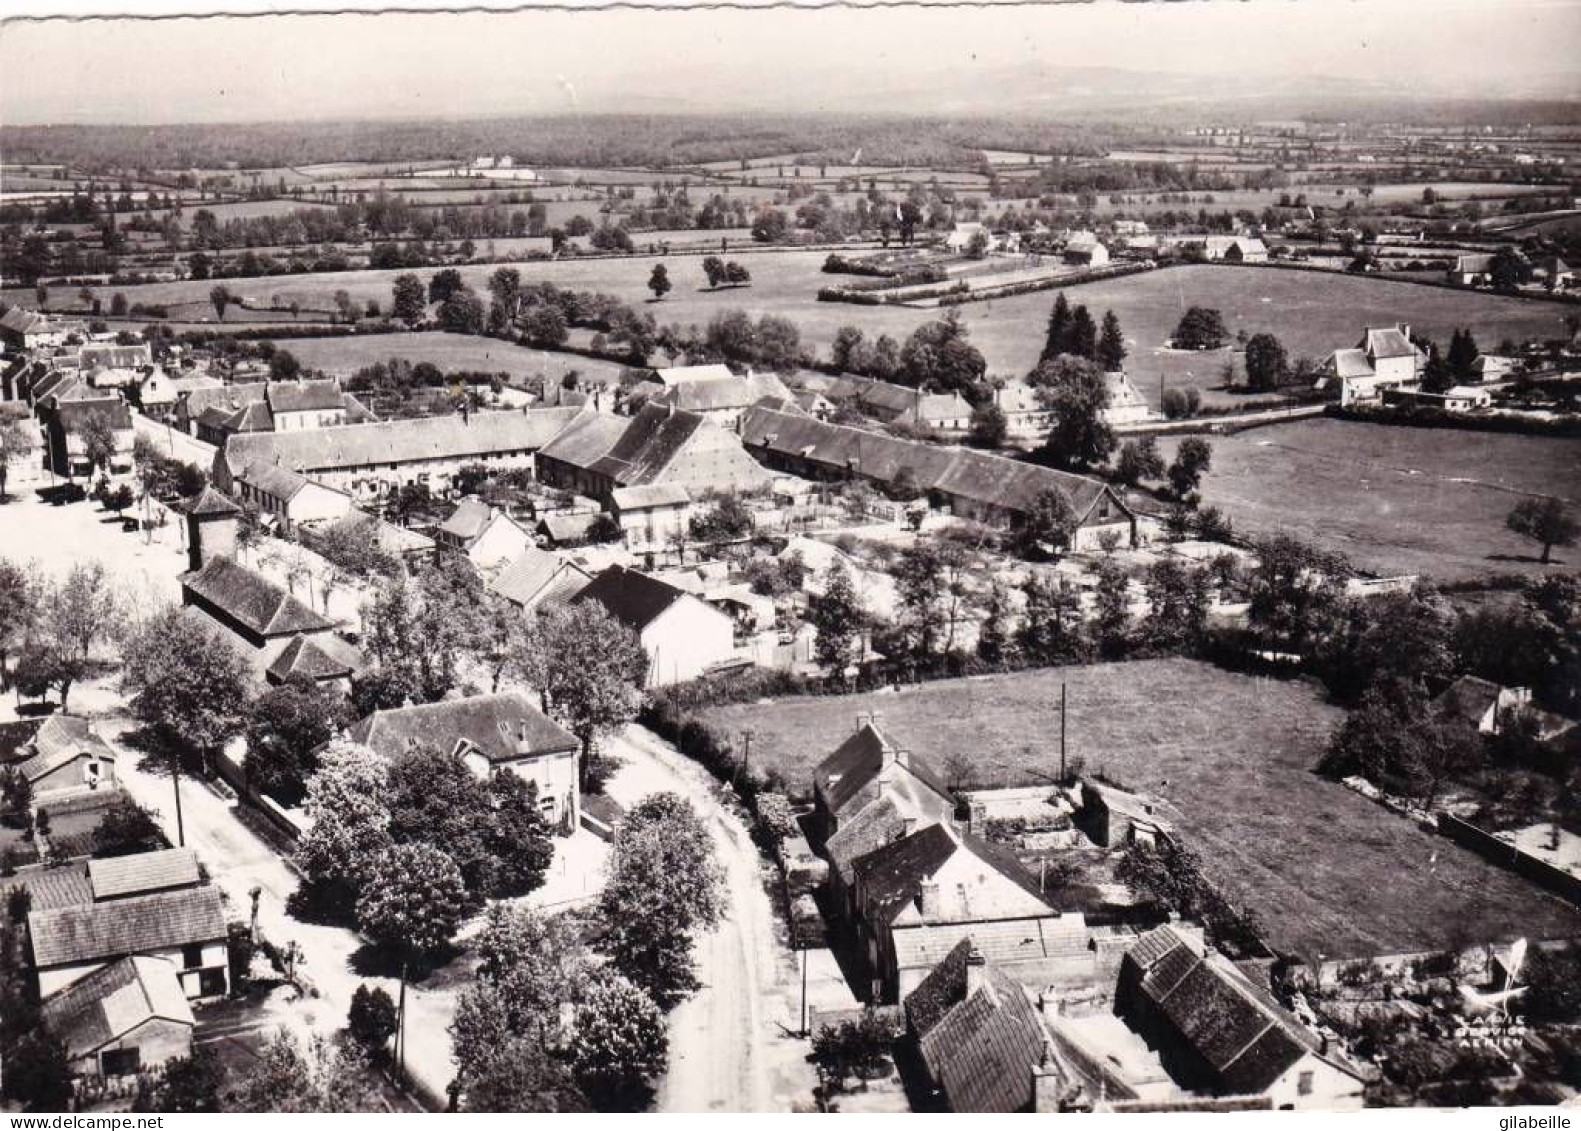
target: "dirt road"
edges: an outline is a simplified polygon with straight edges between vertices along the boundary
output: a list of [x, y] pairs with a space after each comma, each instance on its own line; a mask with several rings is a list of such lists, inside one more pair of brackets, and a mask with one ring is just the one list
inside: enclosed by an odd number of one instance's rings
[[712, 777], [641, 727], [629, 727], [613, 749], [627, 763], [609, 786], [611, 795], [627, 806], [649, 793], [667, 790], [686, 796], [697, 807], [715, 841], [726, 880], [726, 916], [718, 928], [698, 940], [696, 955], [702, 989], [675, 1009], [671, 1017], [669, 1068], [657, 1095], [657, 1109], [666, 1112], [782, 1112], [809, 1102], [815, 1079], [805, 1060], [806, 1043], [790, 1035], [799, 1017], [799, 970], [776, 922], [766, 886], [771, 876], [740, 817], [721, 803]]

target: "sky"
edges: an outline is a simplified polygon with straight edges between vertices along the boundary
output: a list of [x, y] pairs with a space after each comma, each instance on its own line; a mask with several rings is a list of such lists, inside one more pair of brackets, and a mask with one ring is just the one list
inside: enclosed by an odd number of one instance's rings
[[[1364, 83], [1382, 80], [1479, 96], [1531, 93], [1534, 81], [1581, 98], [1581, 0], [1192, 0], [1170, 3], [1098, 2], [1078, 5], [790, 9], [299, 15], [187, 19], [6, 20], [0, 24], [0, 123], [14, 125], [66, 122], [161, 123], [295, 119], [421, 117], [657, 109], [731, 110], [791, 104], [810, 110], [861, 110], [884, 89], [929, 91], [970, 82], [1084, 66], [1277, 83], [1306, 75]], [[181, 10], [182, 0], [6, 0], [5, 12], [134, 10], [139, 4]], [[209, 11], [260, 0], [212, 0]]]

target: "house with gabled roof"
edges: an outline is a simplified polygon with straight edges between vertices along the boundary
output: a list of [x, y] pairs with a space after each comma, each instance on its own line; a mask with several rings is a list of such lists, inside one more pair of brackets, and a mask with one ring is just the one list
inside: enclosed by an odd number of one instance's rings
[[1491, 253], [1460, 254], [1447, 273], [1448, 281], [1465, 286], [1477, 286], [1488, 282], [1495, 257]]
[[1059, 916], [1057, 911], [1013, 856], [946, 823], [935, 823], [862, 856], [855, 862], [853, 882], [857, 932], [871, 977], [870, 992], [874, 1001], [896, 1001], [926, 970], [901, 971], [897, 957], [899, 950], [910, 946], [911, 933], [924, 932], [944, 924], [977, 923], [1018, 923], [1021, 929], [1036, 930], [1035, 921]]
[[848, 407], [872, 419], [887, 423], [897, 423], [911, 427], [960, 432], [969, 428], [973, 407], [956, 392], [939, 394], [856, 375], [844, 374], [830, 382], [821, 394], [831, 405]]
[[594, 499], [609, 508], [615, 489], [656, 485], [681, 486], [722, 492], [751, 490], [766, 485], [770, 477], [743, 449], [739, 437], [700, 414], [649, 403], [630, 418], [589, 413], [568, 427], [539, 451], [537, 465], [541, 482]]
[[926, 759], [904, 750], [882, 731], [882, 716], [863, 716], [852, 734], [816, 766], [813, 779], [815, 848], [825, 844], [877, 800], [887, 795], [896, 798], [934, 820], [949, 820], [956, 802], [943, 778]]
[[969, 938], [961, 940], [946, 957], [904, 1000], [908, 1039], [916, 1049], [939, 1109], [960, 1113], [1053, 1112], [1063, 1110], [1076, 1092], [1076, 1081], [1052, 1047], [1041, 1016], [1024, 989], [980, 953]]
[[117, 752], [98, 735], [89, 721], [76, 716], [52, 715], [37, 728], [23, 749], [28, 756], [16, 765], [17, 770], [28, 780], [36, 803], [42, 804], [97, 791], [111, 792], [116, 782]]
[[94, 902], [138, 897], [157, 892], [194, 888], [204, 881], [195, 851], [184, 847], [176, 847], [121, 856], [89, 860], [86, 865], [88, 880]]
[[124, 473], [131, 469], [135, 436], [131, 409], [119, 393], [92, 389], [78, 379], [68, 377], [37, 402], [38, 413], [45, 434], [49, 467], [59, 476], [88, 476], [92, 471], [84, 430], [94, 417], [107, 425], [113, 442], [109, 461], [111, 473]]
[[537, 786], [540, 810], [549, 823], [573, 830], [580, 822], [579, 766], [580, 744], [576, 737], [545, 716], [522, 691], [509, 691], [376, 711], [354, 724], [348, 737], [391, 759], [413, 748], [433, 750], [459, 758], [476, 777], [485, 778], [500, 772], [511, 772]]
[[488, 571], [518, 557], [536, 544], [533, 534], [500, 508], [487, 504], [475, 497], [469, 496], [460, 500], [453, 512], [435, 530], [435, 541], [439, 547], [466, 556], [477, 569]]
[[1141, 936], [1122, 961], [1114, 1009], [1158, 1051], [1172, 1078], [1186, 1090], [1220, 1096], [1266, 1096], [1279, 1109], [1337, 1111], [1363, 1107], [1363, 1071], [1340, 1056], [1327, 1039], [1309, 1029], [1224, 956], [1167, 924]]
[[486, 581], [485, 587], [526, 613], [567, 603], [592, 581], [592, 575], [570, 557], [552, 550], [531, 546]]
[[190, 888], [156, 892], [129, 898], [31, 911], [28, 917], [28, 935], [41, 995], [46, 997], [125, 957], [146, 956], [167, 959], [173, 964], [186, 999], [224, 997], [229, 988], [226, 920], [219, 889], [211, 884]]
[[27, 351], [64, 343], [72, 329], [72, 324], [54, 318], [42, 312], [26, 310], [20, 306], [13, 306], [0, 315], [0, 342], [9, 351]]
[[347, 493], [319, 482], [288, 468], [272, 463], [254, 462], [247, 465], [233, 483], [240, 501], [255, 508], [262, 523], [286, 535], [305, 526], [326, 523], [342, 517], [353, 508], [353, 500]]
[[1325, 366], [1317, 387], [1326, 388], [1332, 382], [1337, 384], [1341, 406], [1380, 401], [1385, 391], [1415, 385], [1427, 363], [1427, 355], [1411, 341], [1409, 325], [1399, 324], [1393, 327], [1368, 328], [1356, 347], [1334, 351]]
[[735, 656], [734, 622], [730, 616], [695, 595], [648, 574], [613, 564], [599, 574], [572, 599], [572, 603], [596, 602], [636, 634], [648, 659], [647, 688], [659, 688], [694, 679]]
[[726, 428], [731, 428], [742, 411], [766, 398], [790, 399], [790, 392], [778, 376], [771, 373], [748, 372], [739, 376], [720, 364], [654, 370], [652, 380], [636, 387], [632, 392], [650, 404], [663, 405], [699, 415]]
[[157, 1069], [170, 1061], [191, 1056], [195, 1018], [171, 960], [138, 954], [118, 960], [45, 998], [41, 1004], [42, 1019], [52, 1035], [62, 1043], [72, 1076], [102, 1080], [133, 1077]]
[[682, 484], [660, 484], [618, 488], [610, 492], [609, 511], [620, 527], [627, 549], [650, 556], [671, 551], [686, 535], [693, 499], [691, 488]]

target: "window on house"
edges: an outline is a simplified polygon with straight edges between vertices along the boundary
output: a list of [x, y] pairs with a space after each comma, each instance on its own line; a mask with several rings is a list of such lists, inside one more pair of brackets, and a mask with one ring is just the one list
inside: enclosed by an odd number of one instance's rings
[[105, 1077], [135, 1075], [140, 1069], [140, 1048], [131, 1047], [105, 1051], [102, 1055], [102, 1072]]
[[1298, 1077], [1298, 1094], [1303, 1096], [1312, 1095], [1314, 1079], [1314, 1073], [1311, 1071], [1302, 1071]]
[[226, 973], [222, 967], [199, 971], [199, 984], [200, 996], [207, 997], [221, 996], [227, 992]]
[[186, 944], [182, 948], [182, 961], [183, 969], [192, 969], [200, 967], [204, 964], [203, 949], [202, 943]]

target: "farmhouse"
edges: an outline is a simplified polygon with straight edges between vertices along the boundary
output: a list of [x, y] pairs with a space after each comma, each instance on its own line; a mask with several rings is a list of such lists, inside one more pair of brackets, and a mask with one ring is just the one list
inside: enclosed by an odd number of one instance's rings
[[660, 404], [684, 411], [696, 413], [721, 426], [731, 429], [743, 410], [767, 398], [789, 399], [792, 394], [775, 374], [750, 372], [738, 376], [723, 365], [683, 366], [653, 371], [654, 378], [632, 391], [650, 404]]
[[[195, 418], [197, 437], [206, 442], [222, 447], [232, 435], [262, 432], [293, 432], [368, 421], [373, 417], [359, 402], [341, 390], [337, 379], [261, 383], [229, 386], [230, 398], [203, 397], [201, 410]], [[188, 412], [192, 411], [192, 401], [189, 397]]]
[[64, 344], [69, 334], [81, 330], [80, 324], [52, 318], [41, 312], [29, 311], [19, 306], [13, 306], [0, 317], [0, 344], [4, 345], [7, 352], [23, 352]]
[[1315, 1035], [1223, 956], [1187, 939], [1186, 935], [1166, 924], [1141, 937], [1123, 960], [1116, 995], [1116, 1011], [1160, 1053], [1164, 1064], [1176, 1082], [1188, 1090], [1226, 1096], [1264, 1095], [1279, 1109], [1336, 1111], [1362, 1108], [1363, 1079], [1359, 1071], [1330, 1053], [1326, 1040]]
[[1460, 677], [1433, 701], [1434, 710], [1443, 718], [1474, 728], [1483, 735], [1498, 735], [1510, 713], [1529, 709], [1532, 701], [1531, 689], [1523, 687], [1505, 687], [1476, 676], [1466, 675]]
[[435, 531], [435, 540], [438, 546], [465, 555], [479, 570], [489, 570], [517, 557], [535, 545], [533, 535], [508, 515], [474, 497], [470, 496], [462, 499], [450, 516]]
[[731, 617], [696, 596], [652, 576], [616, 565], [608, 567], [571, 600], [575, 603], [597, 601], [615, 618], [637, 634], [648, 659], [647, 688], [658, 688], [691, 680], [734, 656], [734, 623]]
[[1492, 404], [1492, 394], [1486, 389], [1474, 386], [1458, 385], [1438, 394], [1418, 389], [1385, 389], [1382, 394], [1383, 404], [1391, 406], [1415, 406], [1440, 409], [1447, 412], [1464, 413], [1486, 408]]
[[847, 406], [867, 417], [886, 423], [897, 423], [916, 428], [963, 432], [970, 426], [972, 406], [957, 393], [931, 394], [922, 390], [853, 375], [842, 375], [830, 383], [821, 395], [834, 407]]
[[128, 345], [90, 342], [77, 349], [78, 367], [84, 371], [97, 369], [126, 370], [137, 371], [153, 365], [151, 346], [145, 342]]
[[1109, 396], [1109, 402], [1102, 415], [1106, 423], [1111, 426], [1138, 423], [1154, 419], [1155, 414], [1143, 396], [1123, 371], [1109, 371], [1104, 376]]
[[1549, 256], [1541, 259], [1534, 265], [1533, 277], [1544, 284], [1551, 291], [1564, 290], [1574, 286], [1575, 280], [1574, 270], [1566, 261], [1557, 256]]
[[275, 463], [366, 500], [374, 500], [408, 483], [423, 483], [438, 494], [448, 490], [452, 477], [465, 465], [479, 463], [498, 468], [533, 467], [533, 454], [581, 414], [577, 409], [538, 409], [515, 411], [480, 412], [232, 437], [213, 460], [213, 482], [222, 491], [234, 492], [234, 478], [252, 463]]
[[219, 889], [211, 884], [146, 894], [135, 897], [32, 911], [28, 917], [28, 930], [41, 995], [49, 996], [128, 956], [146, 956], [168, 960], [176, 971], [183, 996], [189, 1000], [222, 997], [229, 989], [226, 922]]
[[1223, 261], [1229, 263], [1266, 263], [1268, 258], [1268, 249], [1262, 240], [1248, 237], [1227, 237], [1209, 236], [1204, 242], [1204, 255], [1210, 261]]
[[1474, 286], [1487, 283], [1495, 257], [1490, 254], [1469, 254], [1458, 256], [1454, 264], [1447, 273], [1448, 280], [1459, 285]]
[[1062, 251], [1062, 257], [1066, 263], [1089, 267], [1099, 267], [1107, 264], [1111, 257], [1108, 249], [1092, 232], [1076, 232], [1068, 239]]
[[76, 716], [54, 715], [43, 722], [21, 749], [27, 756], [15, 767], [29, 782], [36, 803], [46, 803], [95, 791], [115, 784], [116, 752], [100, 737], [87, 720]]
[[669, 550], [685, 535], [692, 502], [691, 492], [686, 486], [677, 484], [656, 484], [614, 489], [610, 495], [610, 511], [621, 530], [626, 547], [633, 552], [651, 554]]
[[1384, 391], [1415, 384], [1426, 365], [1427, 355], [1411, 341], [1409, 325], [1401, 324], [1388, 328], [1368, 328], [1355, 348], [1338, 350], [1332, 354], [1318, 383], [1319, 388], [1326, 387], [1330, 379], [1338, 382], [1341, 406], [1380, 400]]
[[139, 955], [126, 957], [101, 968], [46, 998], [41, 1004], [41, 1015], [51, 1034], [62, 1043], [73, 1076], [107, 1080], [155, 1070], [171, 1060], [190, 1056], [195, 1019], [173, 962], [166, 958]]
[[558, 552], [534, 546], [527, 549], [486, 582], [486, 588], [526, 613], [567, 603], [592, 580], [592, 575], [574, 561]]
[[547, 822], [567, 830], [576, 828], [581, 817], [578, 773], [580, 744], [576, 737], [550, 720], [519, 690], [376, 711], [358, 722], [347, 732], [350, 739], [389, 759], [413, 749], [436, 750], [460, 759], [478, 779], [498, 773], [510, 772], [537, 786], [539, 808]]
[[131, 409], [118, 394], [100, 394], [90, 390], [84, 385], [78, 384], [70, 387], [58, 386], [40, 402], [39, 413], [46, 438], [48, 466], [55, 474], [68, 477], [89, 476], [94, 470], [84, 430], [95, 417], [107, 425], [113, 441], [108, 470], [117, 474], [130, 471], [135, 437]]
[[937, 963], [937, 954], [915, 965], [903, 964], [903, 957], [927, 953], [927, 934], [949, 924], [1015, 924], [1009, 931], [1038, 934], [1040, 920], [1059, 916], [1040, 891], [1036, 879], [1027, 875], [1014, 858], [983, 841], [943, 823], [927, 826], [860, 857], [852, 870], [857, 933], [871, 976], [872, 1000], [896, 1002]]
[[736, 435], [696, 413], [650, 403], [629, 419], [588, 412], [578, 417], [538, 453], [538, 478], [548, 485], [592, 498], [609, 508], [617, 488], [660, 485], [710, 489], [721, 492], [751, 490], [765, 485], [770, 477], [744, 450]]
[[263, 525], [277, 529], [284, 537], [303, 527], [329, 522], [343, 517], [352, 510], [353, 500], [345, 492], [324, 485], [288, 468], [272, 463], [253, 462], [244, 468], [234, 484], [242, 502], [255, 508]]

